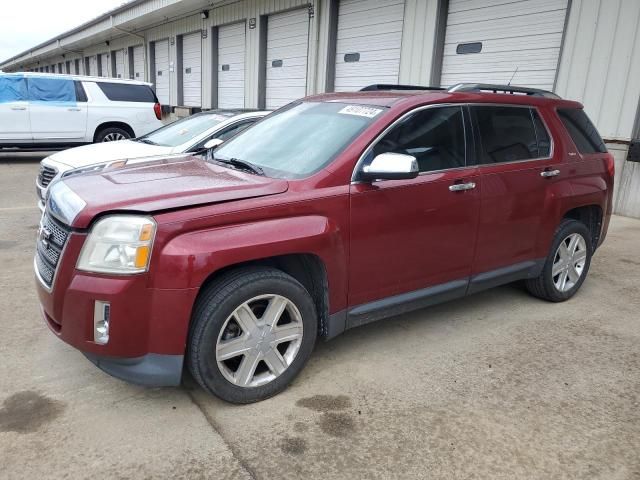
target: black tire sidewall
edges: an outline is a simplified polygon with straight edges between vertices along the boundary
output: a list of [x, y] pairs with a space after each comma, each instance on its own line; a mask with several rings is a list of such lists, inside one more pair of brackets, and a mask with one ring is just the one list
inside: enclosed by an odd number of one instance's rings
[[[559, 302], [567, 300], [573, 296], [578, 291], [588, 275], [593, 252], [593, 248], [589, 229], [581, 222], [574, 220], [564, 220], [561, 224], [556, 232], [549, 255], [547, 259], [542, 273], [545, 289], [553, 301]], [[569, 290], [565, 292], [560, 292], [554, 285], [552, 272], [554, 259], [557, 250], [561, 242], [573, 233], [578, 233], [584, 238], [586, 246], [587, 252], [584, 269], [577, 283]]]
[[127, 131], [121, 128], [115, 127], [110, 127], [99, 131], [96, 137], [95, 143], [102, 143], [104, 139], [108, 134], [113, 133], [119, 133], [125, 136], [125, 139], [131, 139], [131, 134]]
[[[314, 302], [304, 287], [291, 277], [278, 271], [272, 272], [269, 276], [269, 270], [264, 270], [259, 276], [249, 273], [234, 280], [234, 289], [229, 292], [228, 285], [219, 285], [216, 292], [207, 299], [197, 310], [188, 347], [189, 365], [195, 378], [206, 390], [227, 401], [235, 403], [248, 403], [268, 398], [284, 390], [305, 365], [314, 347], [317, 334], [317, 316]], [[257, 387], [239, 387], [228, 381], [220, 371], [215, 356], [215, 349], [220, 331], [229, 315], [241, 304], [254, 297], [266, 294], [276, 294], [285, 297], [294, 303], [302, 316], [303, 328], [303, 336], [302, 343], [295, 359], [282, 375], [268, 384]], [[241, 285], [235, 285], [238, 281]]]

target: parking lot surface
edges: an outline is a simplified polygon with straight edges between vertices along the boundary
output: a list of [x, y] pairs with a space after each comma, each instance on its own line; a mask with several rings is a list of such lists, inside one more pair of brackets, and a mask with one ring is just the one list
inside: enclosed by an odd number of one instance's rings
[[587, 281], [574, 299], [562, 304], [550, 304], [531, 297], [518, 285], [505, 286], [457, 301], [352, 330], [332, 341], [319, 344], [305, 370], [284, 393], [266, 401], [246, 406], [228, 405], [206, 394], [188, 378], [182, 388], [151, 389], [126, 384], [101, 372], [76, 351], [54, 337], [41, 319], [33, 285], [32, 256], [38, 220], [34, 183], [41, 154], [0, 154], [0, 427], [0, 478], [306, 478], [369, 478], [640, 479], [640, 220], [614, 217], [606, 243], [595, 255]]

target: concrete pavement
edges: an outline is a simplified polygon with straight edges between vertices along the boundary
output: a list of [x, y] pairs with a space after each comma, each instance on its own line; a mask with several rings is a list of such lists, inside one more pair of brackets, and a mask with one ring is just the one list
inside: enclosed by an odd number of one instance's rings
[[32, 252], [39, 214], [34, 197], [37, 156], [15, 160], [0, 156], [0, 435], [0, 478], [336, 478], [514, 478], [640, 479], [640, 221], [616, 216], [606, 242], [594, 259], [589, 276], [578, 296], [564, 304], [549, 304], [533, 298], [517, 286], [505, 286], [458, 301], [356, 329], [328, 343], [319, 344], [305, 370], [284, 394], [249, 406], [234, 406], [210, 397], [189, 380], [183, 388], [149, 389], [126, 384], [99, 371], [78, 352], [55, 338], [41, 321], [33, 285]]

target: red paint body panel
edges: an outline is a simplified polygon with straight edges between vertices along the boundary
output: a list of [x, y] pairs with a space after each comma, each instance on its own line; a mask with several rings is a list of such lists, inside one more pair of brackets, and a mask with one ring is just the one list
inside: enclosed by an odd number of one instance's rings
[[[88, 204], [74, 221], [74, 229], [61, 259], [51, 293], [37, 281], [38, 296], [50, 326], [56, 335], [82, 351], [117, 357], [138, 357], [147, 353], [184, 355], [192, 307], [202, 284], [219, 270], [233, 265], [274, 256], [303, 253], [317, 256], [324, 264], [328, 280], [329, 314], [383, 298], [456, 280], [523, 261], [546, 257], [556, 227], [567, 210], [586, 205], [598, 205], [603, 212], [601, 240], [605, 236], [611, 212], [612, 181], [609, 154], [580, 156], [553, 110], [559, 107], [581, 107], [576, 102], [515, 95], [433, 92], [369, 92], [318, 95], [308, 101], [337, 101], [385, 106], [386, 110], [326, 168], [306, 179], [288, 181], [250, 175], [207, 163], [196, 158], [162, 161], [64, 180]], [[444, 103], [526, 104], [537, 107], [553, 135], [555, 146], [552, 159], [457, 169], [420, 175], [412, 180], [351, 184], [353, 170], [362, 153], [389, 124], [417, 106]], [[97, 216], [114, 211], [144, 212], [153, 215], [158, 225], [148, 273], [130, 276], [95, 275], [74, 269], [88, 228]], [[93, 343], [93, 301], [111, 301], [112, 323], [108, 345]], [[474, 191], [450, 192], [448, 186], [460, 181], [477, 183]], [[562, 174], [549, 180], [539, 175], [546, 168], [558, 168]]]
[[479, 211], [479, 188], [460, 192], [449, 192], [449, 186], [457, 182], [475, 182], [478, 186], [481, 180], [476, 167], [421, 175], [410, 181], [388, 181], [371, 184], [356, 184], [351, 187], [351, 258], [349, 272], [349, 305], [357, 305], [378, 299], [450, 281], [468, 277], [471, 273]]

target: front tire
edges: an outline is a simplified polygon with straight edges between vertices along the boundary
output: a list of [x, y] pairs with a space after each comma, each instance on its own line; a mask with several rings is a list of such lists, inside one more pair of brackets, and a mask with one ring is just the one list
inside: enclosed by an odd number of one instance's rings
[[262, 267], [250, 267], [236, 270], [225, 275], [204, 290], [196, 303], [192, 320], [187, 355], [188, 368], [196, 381], [207, 391], [231, 403], [250, 403], [268, 398], [284, 390], [303, 368], [314, 347], [317, 333], [317, 315], [314, 302], [305, 288], [294, 278], [277, 269]]
[[560, 302], [565, 301], [572, 297], [579, 289], [587, 276], [593, 252], [590, 231], [583, 223], [572, 219], [564, 219], [556, 231], [550, 251], [540, 276], [526, 281], [526, 286], [531, 295], [553, 302]]

